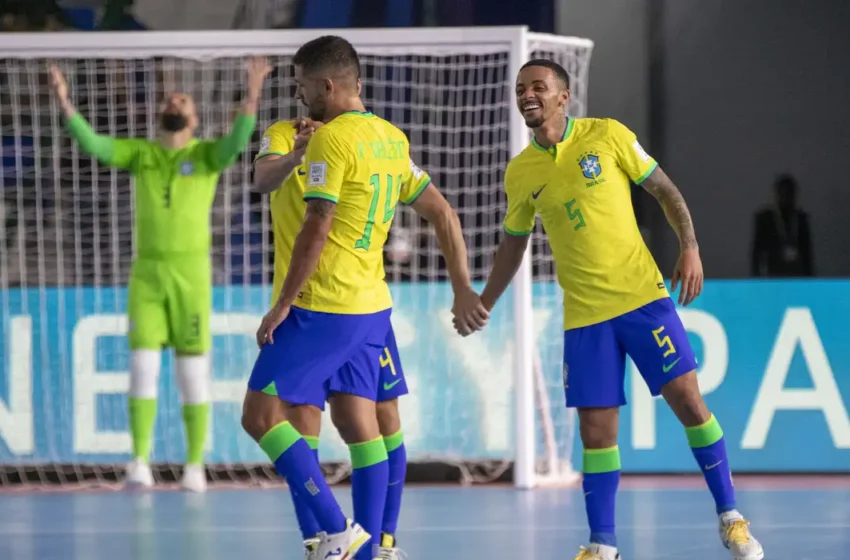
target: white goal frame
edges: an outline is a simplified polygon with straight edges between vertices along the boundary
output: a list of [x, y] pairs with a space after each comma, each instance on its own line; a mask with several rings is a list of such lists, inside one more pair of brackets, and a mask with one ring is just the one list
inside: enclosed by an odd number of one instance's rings
[[[592, 49], [594, 43], [588, 39], [533, 33], [523, 26], [506, 27], [383, 29], [285, 30], [160, 32], [32, 33], [0, 35], [0, 54], [5, 58], [45, 59], [74, 57], [103, 59], [132, 57], [139, 58], [176, 55], [190, 59], [204, 59], [225, 55], [231, 57], [259, 54], [291, 56], [300, 45], [320, 35], [334, 34], [346, 37], [362, 54], [383, 55], [421, 54], [426, 48], [428, 53], [448, 55], [459, 53], [484, 54], [509, 51], [509, 79], [515, 76], [534, 50], [537, 42], [553, 45], [561, 44]], [[540, 374], [533, 325], [531, 243], [514, 281], [514, 353], [513, 357], [515, 428], [514, 486], [522, 490], [548, 484], [547, 480], [537, 473], [536, 452], [537, 439], [536, 400], [549, 397], [539, 388]], [[511, 157], [520, 153], [530, 142], [529, 132], [519, 111], [510, 110], [509, 143]], [[574, 472], [566, 473], [562, 471], [551, 482], [569, 484], [578, 480]], [[549, 471], [558, 467], [550, 459]]]

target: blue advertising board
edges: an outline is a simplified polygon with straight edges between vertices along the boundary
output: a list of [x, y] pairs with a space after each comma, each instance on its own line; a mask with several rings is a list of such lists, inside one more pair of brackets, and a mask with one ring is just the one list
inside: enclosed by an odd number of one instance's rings
[[[738, 472], [798, 472], [850, 471], [850, 423], [846, 404], [850, 395], [850, 281], [711, 281], [693, 306], [679, 310], [700, 361], [700, 383], [709, 405], [724, 427], [733, 466]], [[130, 443], [125, 393], [129, 385], [124, 288], [14, 289], [0, 294], [0, 460], [4, 464], [81, 463], [121, 463], [129, 459]], [[395, 284], [393, 322], [412, 394], [402, 401], [404, 427], [410, 457], [481, 459], [513, 456], [512, 310], [509, 293], [498, 306], [486, 331], [464, 339], [453, 333], [450, 320], [451, 288], [444, 284]], [[240, 428], [241, 401], [257, 349], [252, 337], [269, 302], [268, 289], [255, 286], [216, 287], [213, 319], [213, 413], [207, 455], [208, 463], [264, 463], [264, 456]], [[627, 378], [628, 405], [621, 414], [620, 445], [624, 472], [687, 472], [696, 470], [681, 427], [662, 401], [651, 397], [632, 366]], [[567, 441], [575, 430], [563, 409], [560, 289], [542, 282], [534, 286], [535, 329], [551, 414], [559, 440]], [[153, 461], [181, 462], [184, 448], [179, 399], [169, 356], [164, 354]], [[326, 460], [346, 459], [347, 451], [327, 421], [320, 452]], [[580, 464], [580, 444], [573, 449], [574, 464]]]

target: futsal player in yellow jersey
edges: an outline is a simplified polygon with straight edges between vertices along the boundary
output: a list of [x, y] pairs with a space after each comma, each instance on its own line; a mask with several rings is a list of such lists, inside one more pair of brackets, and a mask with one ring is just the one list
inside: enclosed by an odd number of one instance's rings
[[516, 79], [516, 104], [535, 136], [530, 146], [510, 161], [504, 178], [508, 206], [504, 224], [505, 233], [481, 299], [491, 309], [517, 271], [539, 214], [547, 235], [564, 293], [564, 381], [567, 407], [577, 407], [584, 450], [583, 471], [586, 508], [591, 533], [589, 547], [582, 548], [575, 560], [620, 560], [615, 534], [615, 498], [620, 476], [620, 459], [617, 444], [618, 408], [627, 403], [623, 387], [627, 354], [635, 362], [653, 395], [662, 395], [685, 427], [688, 441], [715, 500], [721, 540], [736, 560], [761, 560], [765, 554], [735, 506], [735, 497], [722, 429], [701, 398], [696, 375], [696, 361], [685, 331], [657, 267], [639, 232], [631, 203], [630, 181], [642, 186], [658, 200], [680, 240], [681, 252], [672, 281], [673, 290], [681, 284], [679, 302], [686, 305], [699, 295], [704, 279], [691, 217], [680, 192], [653, 159], [641, 147], [632, 131], [613, 119], [568, 119], [569, 76], [561, 66], [548, 60], [533, 60], [524, 65]]
[[[352, 492], [356, 519], [380, 528], [388, 477], [387, 451], [377, 422], [375, 400], [378, 392], [379, 360], [390, 326], [391, 297], [383, 271], [383, 249], [398, 201], [411, 199], [412, 174], [407, 138], [398, 128], [366, 111], [360, 98], [360, 68], [356, 50], [341, 37], [325, 36], [304, 44], [293, 58], [298, 96], [316, 120], [326, 122], [309, 140], [304, 158], [306, 207], [304, 220], [292, 246], [292, 254], [279, 298], [258, 330], [257, 340], [261, 350], [249, 381], [243, 412], [243, 427], [260, 445], [311, 510], [321, 531], [315, 558], [372, 560], [378, 549], [366, 546], [372, 535], [358, 523], [346, 519], [330, 491], [310, 447], [288, 420], [293, 406], [308, 404], [329, 383], [332, 417], [352, 455]], [[476, 308], [487, 318], [479, 299], [470, 289], [462, 291], [463, 300], [455, 305], [465, 317], [476, 316]], [[279, 399], [262, 392], [274, 382]]]
[[[309, 120], [275, 122], [265, 132], [255, 162], [254, 184], [256, 192], [269, 193], [275, 254], [272, 302], [277, 301], [288, 269], [294, 243], [302, 222], [306, 205], [303, 200], [306, 172], [301, 162], [311, 133], [323, 123]], [[370, 508], [369, 512], [381, 513], [380, 526], [370, 527], [355, 515], [355, 519], [369, 532], [380, 531], [381, 537], [376, 558], [383, 560], [400, 560], [401, 554], [395, 543], [406, 470], [406, 455], [397, 399], [409, 392], [392, 327], [390, 327], [379, 361], [380, 373], [376, 397], [379, 427], [386, 448], [389, 473], [386, 499], [382, 508]], [[443, 253], [446, 257], [449, 275], [457, 291], [471, 290], [463, 236], [457, 216], [443, 196], [431, 183], [430, 177], [411, 161], [410, 183], [400, 186], [399, 202], [410, 206], [434, 226]], [[317, 455], [322, 411], [329, 394], [337, 391], [346, 392], [339, 379], [333, 378], [301, 405], [291, 407], [289, 419]], [[318, 543], [317, 535], [321, 530], [305, 499], [290, 485], [296, 514], [309, 560]], [[264, 392], [277, 394], [271, 385]]]

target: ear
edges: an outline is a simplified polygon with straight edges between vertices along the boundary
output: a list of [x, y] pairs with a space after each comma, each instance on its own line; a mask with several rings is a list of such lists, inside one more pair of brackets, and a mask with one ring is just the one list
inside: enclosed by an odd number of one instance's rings
[[334, 89], [334, 85], [331, 79], [327, 78], [324, 78], [320, 81], [322, 81], [323, 87], [326, 94], [330, 94], [332, 93]]
[[357, 81], [357, 92], [359, 96], [361, 94], [362, 86], [362, 82], [360, 78], [358, 78]]

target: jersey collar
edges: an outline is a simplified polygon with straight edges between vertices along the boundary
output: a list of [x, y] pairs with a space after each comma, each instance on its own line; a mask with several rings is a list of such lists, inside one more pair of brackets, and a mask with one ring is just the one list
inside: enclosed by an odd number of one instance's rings
[[[573, 118], [567, 116], [567, 123], [562, 137], [558, 144], [562, 143], [570, 137], [575, 122]], [[550, 153], [554, 157], [557, 152], [557, 144], [547, 148], [540, 145], [533, 136], [531, 142], [533, 146], [537, 149], [541, 151]]]
[[350, 110], [352, 111], [347, 111], [341, 114], [350, 114], [362, 116], [367, 117], [371, 117], [375, 115], [370, 111], [362, 111]]

